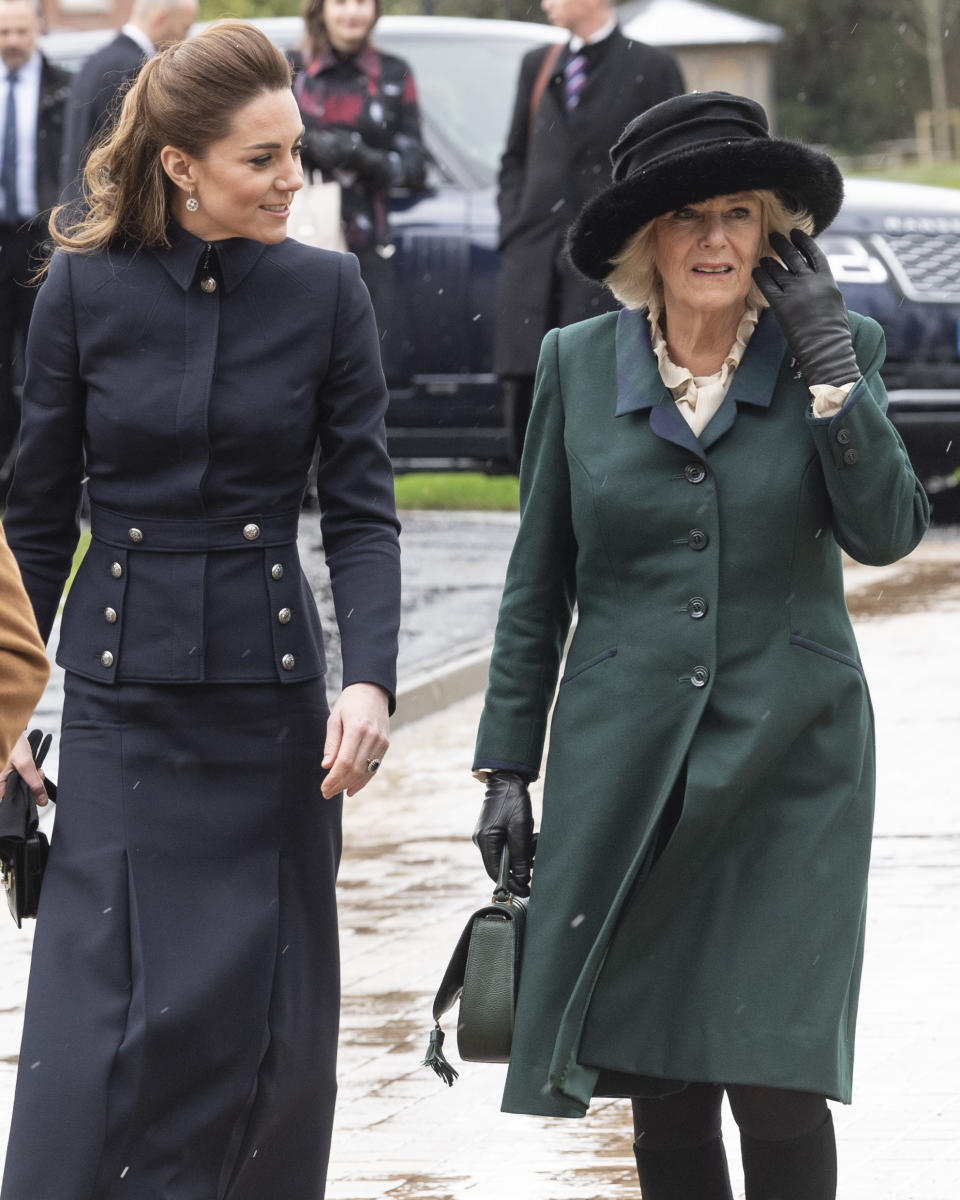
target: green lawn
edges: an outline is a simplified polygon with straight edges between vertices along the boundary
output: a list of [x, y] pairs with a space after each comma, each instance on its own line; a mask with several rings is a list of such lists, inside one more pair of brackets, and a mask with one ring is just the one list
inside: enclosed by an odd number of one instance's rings
[[945, 187], [960, 188], [960, 162], [913, 164], [885, 170], [852, 169], [844, 172], [852, 177], [857, 176], [894, 180]]
[[510, 511], [518, 508], [518, 482], [516, 476], [460, 472], [399, 474], [395, 482], [397, 506], [401, 509], [476, 510]]
[[74, 577], [89, 546], [90, 540], [90, 535], [89, 530], [85, 529], [81, 532], [80, 538], [74, 556], [72, 568], [65, 587], [63, 599], [69, 590]]

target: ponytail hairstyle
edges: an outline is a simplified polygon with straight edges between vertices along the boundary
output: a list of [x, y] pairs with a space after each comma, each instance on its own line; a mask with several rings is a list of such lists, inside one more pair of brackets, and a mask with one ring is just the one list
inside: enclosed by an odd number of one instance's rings
[[291, 88], [291, 67], [282, 52], [256, 27], [241, 21], [221, 21], [149, 58], [125, 94], [116, 122], [87, 158], [82, 180], [84, 206], [60, 205], [52, 211], [49, 231], [55, 243], [70, 253], [95, 253], [119, 241], [137, 248], [168, 246], [167, 227], [173, 184], [162, 167], [161, 150], [170, 145], [202, 160], [211, 145], [229, 134], [235, 113], [262, 94]]
[[[323, 11], [327, 0], [303, 0], [300, 11], [304, 23], [305, 35], [305, 49], [307, 62], [313, 62], [331, 49], [331, 45], [324, 20]], [[374, 0], [375, 14], [371, 32], [382, 14], [382, 0]]]

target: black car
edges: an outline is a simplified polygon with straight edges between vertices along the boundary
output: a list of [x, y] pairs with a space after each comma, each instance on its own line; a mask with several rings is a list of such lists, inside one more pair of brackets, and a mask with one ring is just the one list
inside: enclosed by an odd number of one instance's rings
[[[547, 26], [520, 22], [440, 17], [384, 17], [377, 26], [375, 42], [411, 62], [419, 88], [425, 135], [431, 159], [427, 192], [393, 197], [391, 218], [396, 242], [397, 305], [382, 349], [391, 398], [387, 424], [391, 453], [398, 466], [479, 466], [489, 470], [513, 469], [516, 456], [492, 364], [497, 267], [496, 173], [508, 123], [521, 56], [532, 47], [566, 35]], [[875, 317], [886, 331], [888, 352], [884, 375], [890, 395], [890, 413], [932, 498], [937, 516], [960, 515], [960, 191], [850, 178], [843, 210], [822, 240], [850, 309]], [[109, 33], [49, 34], [45, 48], [57, 62], [74, 67]], [[300, 19], [267, 18], [256, 22], [286, 52], [296, 51], [303, 37]]]

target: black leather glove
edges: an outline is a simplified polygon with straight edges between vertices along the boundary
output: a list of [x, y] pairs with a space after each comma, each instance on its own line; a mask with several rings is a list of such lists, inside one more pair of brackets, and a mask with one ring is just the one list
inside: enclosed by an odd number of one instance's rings
[[479, 847], [485, 869], [492, 880], [497, 881], [501, 856], [505, 843], [509, 851], [510, 861], [509, 891], [518, 896], [528, 896], [535, 844], [531, 802], [526, 782], [516, 773], [509, 771], [496, 771], [488, 777], [483, 805], [473, 836], [474, 843]]
[[802, 231], [793, 229], [790, 240], [775, 231], [770, 236], [770, 244], [784, 265], [768, 257], [762, 258], [752, 277], [772, 308], [807, 386], [818, 385], [840, 385], [855, 382], [861, 375], [854, 353], [845, 303], [832, 275], [826, 256], [814, 240]]
[[339, 167], [344, 167], [354, 148], [354, 143], [349, 131], [341, 127], [321, 130], [308, 130], [304, 136], [304, 143], [310, 164], [328, 173]]
[[352, 136], [352, 148], [343, 165], [347, 168], [354, 171], [373, 187], [380, 188], [386, 185], [390, 177], [389, 160], [386, 152], [369, 147], [355, 132]]

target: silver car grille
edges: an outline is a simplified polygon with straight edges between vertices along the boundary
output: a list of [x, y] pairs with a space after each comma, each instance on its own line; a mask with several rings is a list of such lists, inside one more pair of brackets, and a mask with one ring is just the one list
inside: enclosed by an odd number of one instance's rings
[[960, 302], [960, 232], [941, 231], [935, 232], [905, 231], [874, 236], [871, 240], [874, 248], [885, 264], [908, 299], [916, 302], [939, 303]]

